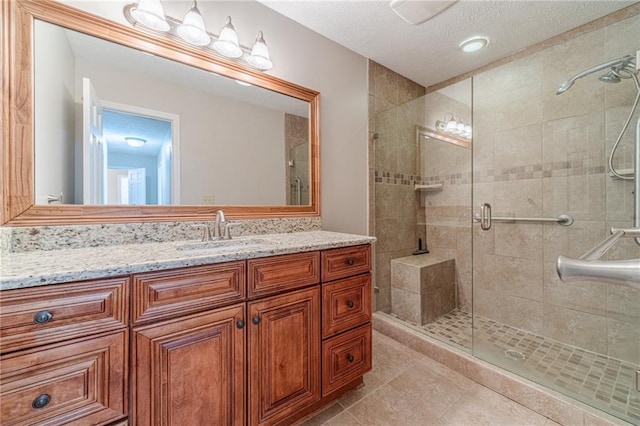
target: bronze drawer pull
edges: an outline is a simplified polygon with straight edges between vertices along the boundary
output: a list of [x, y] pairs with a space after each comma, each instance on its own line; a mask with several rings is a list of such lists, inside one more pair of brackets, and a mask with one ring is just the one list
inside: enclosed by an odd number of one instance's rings
[[246, 323], [242, 320], [238, 320], [236, 323], [237, 328], [240, 329], [244, 328], [245, 324]]
[[43, 324], [47, 323], [52, 320], [53, 316], [53, 314], [46, 310], [45, 311], [41, 311], [35, 314], [34, 319], [34, 323], [39, 324]]
[[351, 257], [349, 258], [347, 258], [346, 263], [350, 266], [354, 265], [355, 263], [355, 259]]
[[252, 318], [252, 322], [257, 325], [258, 324], [262, 321], [261, 320], [259, 316], [255, 316]]
[[352, 363], [355, 359], [353, 355], [349, 354], [348, 354], [347, 358], [348, 362]]
[[353, 301], [349, 300], [346, 304], [347, 304], [348, 308], [354, 308], [355, 305]]
[[32, 405], [33, 409], [40, 409], [45, 407], [50, 401], [51, 397], [47, 394], [41, 394], [33, 400]]

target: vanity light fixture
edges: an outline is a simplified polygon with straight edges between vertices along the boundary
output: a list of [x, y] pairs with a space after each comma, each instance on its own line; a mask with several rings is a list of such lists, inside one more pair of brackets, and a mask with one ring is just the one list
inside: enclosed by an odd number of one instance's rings
[[474, 37], [470, 38], [463, 41], [459, 44], [459, 48], [468, 53], [477, 51], [483, 48], [488, 45], [489, 39], [485, 37], [479, 36]]
[[177, 29], [178, 35], [185, 41], [191, 44], [199, 46], [203, 46], [207, 45], [211, 42], [211, 38], [207, 32], [205, 27], [203, 18], [199, 10], [198, 10], [196, 1], [194, 0], [190, 9], [186, 14], [182, 24]]
[[124, 7], [123, 13], [128, 22], [136, 28], [140, 27], [145, 29], [164, 34], [168, 37], [174, 39], [179, 39], [190, 44], [246, 64], [253, 68], [264, 71], [271, 69], [273, 65], [270, 58], [269, 50], [264, 39], [262, 31], [258, 32], [253, 48], [249, 48], [240, 44], [230, 16], [226, 17], [226, 22], [219, 35], [208, 32], [205, 27], [204, 20], [197, 6], [197, 1], [193, 1], [190, 8], [185, 15], [183, 21], [165, 15], [160, 0], [140, 0], [136, 3], [129, 4]]
[[436, 130], [447, 133], [467, 139], [471, 139], [472, 134], [472, 130], [471, 125], [465, 123], [460, 120], [456, 119], [452, 113], [446, 113], [443, 121], [437, 120], [436, 123]]
[[144, 146], [147, 142], [147, 140], [142, 138], [134, 137], [124, 137], [125, 140], [130, 147], [140, 147]]

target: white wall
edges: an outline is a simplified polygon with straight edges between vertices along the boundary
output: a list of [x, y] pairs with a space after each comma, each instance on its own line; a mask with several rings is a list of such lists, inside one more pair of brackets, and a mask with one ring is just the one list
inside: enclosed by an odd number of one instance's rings
[[[325, 38], [254, 1], [224, 2], [201, 0], [198, 5], [211, 32], [218, 33], [227, 15], [231, 15], [242, 44], [251, 46], [258, 30], [263, 30], [271, 52], [274, 68], [268, 73], [297, 84], [317, 90], [321, 93], [321, 200], [323, 227], [328, 230], [367, 234], [367, 210], [367, 66], [365, 58]], [[61, 1], [129, 26], [121, 13], [126, 1]], [[166, 14], [182, 19], [191, 2], [185, 0], [178, 2], [163, 2]]]
[[75, 59], [64, 33], [48, 25], [36, 25], [37, 36], [34, 48], [37, 63], [42, 65], [35, 68], [34, 85], [39, 88], [35, 101], [35, 115], [38, 119], [35, 131], [36, 144], [35, 155], [35, 193], [37, 204], [47, 204], [47, 194], [58, 196], [63, 193], [63, 203], [74, 203], [74, 150], [75, 132], [74, 75]]

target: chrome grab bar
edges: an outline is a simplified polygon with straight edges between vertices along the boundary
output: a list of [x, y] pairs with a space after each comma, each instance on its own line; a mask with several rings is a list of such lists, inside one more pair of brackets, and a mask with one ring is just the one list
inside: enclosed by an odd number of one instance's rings
[[640, 259], [613, 261], [600, 261], [599, 259], [620, 239], [625, 237], [634, 238], [640, 237], [640, 228], [611, 228], [611, 235], [578, 259], [560, 255], [557, 261], [557, 273], [562, 281], [581, 280], [597, 280], [614, 283], [628, 285], [632, 287], [640, 289]]
[[564, 214], [554, 218], [521, 217], [503, 217], [491, 216], [491, 205], [488, 203], [483, 203], [480, 208], [480, 213], [474, 214], [473, 219], [474, 222], [479, 222], [482, 230], [489, 230], [491, 227], [492, 221], [499, 222], [523, 222], [546, 223], [556, 223], [565, 226], [569, 226], [573, 224], [574, 220], [572, 216]]
[[295, 177], [294, 182], [295, 180], [296, 188], [296, 199], [297, 205], [301, 205], [301, 195], [302, 197], [301, 190], [301, 180], [299, 177]]

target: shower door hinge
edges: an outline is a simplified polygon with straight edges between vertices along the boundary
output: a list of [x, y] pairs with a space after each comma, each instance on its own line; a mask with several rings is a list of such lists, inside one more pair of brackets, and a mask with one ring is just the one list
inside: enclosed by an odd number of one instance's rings
[[640, 391], [640, 370], [636, 370], [636, 389], [639, 393]]

